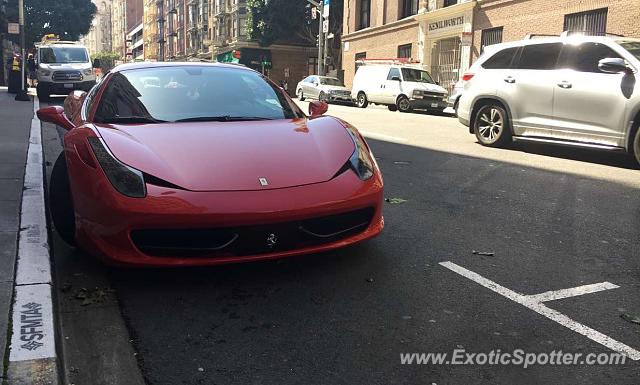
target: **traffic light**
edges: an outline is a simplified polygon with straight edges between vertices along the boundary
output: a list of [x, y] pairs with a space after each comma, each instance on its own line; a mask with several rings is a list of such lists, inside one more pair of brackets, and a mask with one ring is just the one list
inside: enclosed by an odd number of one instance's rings
[[305, 6], [304, 15], [305, 23], [308, 25], [310, 25], [312, 21], [314, 14], [313, 16], [313, 12], [311, 4], [306, 4]]

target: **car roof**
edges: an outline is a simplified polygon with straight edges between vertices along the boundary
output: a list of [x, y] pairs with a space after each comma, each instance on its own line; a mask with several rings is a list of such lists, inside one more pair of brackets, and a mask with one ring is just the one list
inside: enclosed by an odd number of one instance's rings
[[212, 63], [200, 62], [136, 62], [134, 63], [127, 63], [116, 66], [110, 71], [113, 73], [125, 71], [129, 70], [153, 68], [174, 67], [210, 67], [229, 68], [257, 72], [249, 68], [242, 65], [231, 63], [222, 63], [216, 62]]

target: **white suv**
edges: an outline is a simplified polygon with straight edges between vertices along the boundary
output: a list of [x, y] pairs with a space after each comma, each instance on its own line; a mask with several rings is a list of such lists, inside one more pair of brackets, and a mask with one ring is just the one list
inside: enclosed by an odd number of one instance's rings
[[640, 68], [640, 39], [580, 36], [563, 37], [525, 40], [486, 47], [486, 51], [464, 75], [464, 90], [459, 102], [457, 111], [460, 122], [468, 126], [482, 145], [497, 146], [513, 140], [521, 140], [571, 145], [604, 149], [622, 149], [634, 155], [640, 163], [640, 88], [638, 72]]

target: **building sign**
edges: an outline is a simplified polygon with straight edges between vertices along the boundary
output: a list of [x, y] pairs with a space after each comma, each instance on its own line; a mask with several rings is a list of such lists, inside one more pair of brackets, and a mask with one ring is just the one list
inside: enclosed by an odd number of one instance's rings
[[442, 20], [435, 22], [429, 24], [429, 31], [432, 31], [465, 24], [464, 23], [464, 16], [459, 16], [450, 19]]
[[17, 23], [8, 23], [8, 34], [19, 34], [19, 24]]

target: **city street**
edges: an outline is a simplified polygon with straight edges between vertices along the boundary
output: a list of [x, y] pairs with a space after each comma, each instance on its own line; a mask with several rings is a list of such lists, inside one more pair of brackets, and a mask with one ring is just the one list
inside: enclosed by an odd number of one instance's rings
[[[351, 122], [366, 136], [382, 171], [385, 184], [385, 230], [372, 241], [334, 252], [273, 261], [216, 267], [155, 270], [110, 268], [62, 242], [54, 232], [52, 242], [58, 316], [66, 379], [75, 384], [143, 384], [135, 368], [137, 363], [147, 384], [440, 384], [637, 384], [639, 374], [640, 326], [622, 315], [640, 316], [640, 168], [629, 155], [517, 143], [502, 149], [481, 147], [474, 136], [452, 116], [393, 112], [377, 105], [364, 109], [331, 104], [327, 113]], [[459, 348], [469, 353], [512, 352], [517, 349], [533, 353], [607, 353], [624, 350], [630, 358], [622, 365], [535, 365], [526, 369], [517, 365], [401, 364], [401, 353], [452, 353]], [[48, 175], [61, 149], [62, 129], [43, 122], [43, 142]], [[569, 292], [558, 290], [595, 285]], [[298, 102], [306, 112], [308, 102]], [[62, 104], [60, 97], [50, 104]]]

